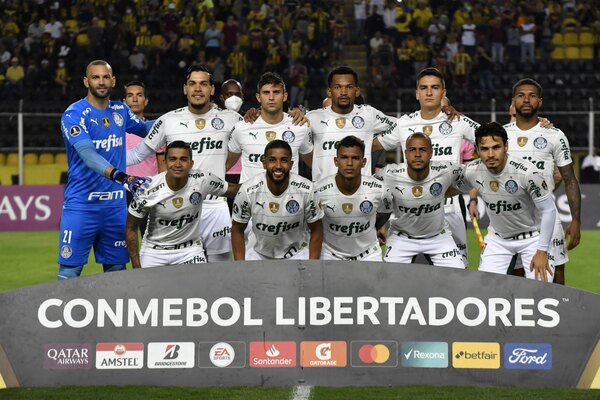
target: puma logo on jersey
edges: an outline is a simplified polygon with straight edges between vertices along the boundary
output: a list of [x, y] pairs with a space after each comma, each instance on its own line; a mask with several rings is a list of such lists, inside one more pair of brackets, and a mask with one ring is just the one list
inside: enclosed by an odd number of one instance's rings
[[325, 206], [333, 212], [335, 212], [335, 205], [330, 205], [326, 204]]
[[164, 202], [158, 202], [157, 205], [160, 205], [164, 207], [165, 209], [166, 207], [166, 201]]
[[264, 206], [265, 202], [262, 203], [256, 202], [256, 206], [257, 205], [264, 209]]
[[328, 121], [324, 121], [322, 120], [320, 121], [323, 125], [324, 123], [327, 127], [328, 125]]
[[482, 188], [484, 185], [484, 183], [478, 180], [476, 180], [476, 183], [480, 185]]
[[90, 121], [96, 123], [94, 124], [98, 125], [98, 123], [96, 119], [94, 119], [90, 118]]
[[255, 133], [249, 132], [249, 135], [253, 136], [256, 140], [257, 138], [258, 132]]
[[402, 195], [405, 188], [401, 187], [397, 187], [396, 185], [395, 189], [398, 190]]
[[185, 122], [181, 122], [180, 120], [179, 124], [187, 128], [188, 128], [189, 121], [184, 123]]

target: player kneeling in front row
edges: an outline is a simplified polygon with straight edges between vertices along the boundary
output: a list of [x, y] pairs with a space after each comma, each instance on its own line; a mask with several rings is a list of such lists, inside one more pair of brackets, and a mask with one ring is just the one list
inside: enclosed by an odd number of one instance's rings
[[[234, 201], [232, 217], [232, 247], [235, 260], [298, 259], [319, 259], [321, 251], [323, 235], [322, 223], [323, 211], [316, 206], [312, 182], [296, 174], [289, 172], [293, 164], [291, 146], [283, 140], [274, 140], [266, 145], [262, 162], [265, 171], [251, 178], [242, 185]], [[255, 244], [247, 246], [244, 240], [244, 231], [251, 218]]]
[[[133, 268], [202, 263], [207, 261], [201, 238], [200, 219], [203, 201], [208, 195], [233, 197], [239, 188], [238, 184], [229, 184], [218, 177], [210, 173], [192, 169], [194, 163], [190, 146], [182, 141], [173, 141], [167, 147], [165, 153], [166, 171], [153, 177], [151, 186], [130, 204], [126, 227], [126, 240]], [[139, 225], [146, 215], [148, 215], [148, 226], [140, 251], [137, 231]]]
[[392, 199], [389, 189], [374, 177], [361, 175], [362, 169], [366, 163], [364, 142], [355, 136], [347, 136], [340, 141], [337, 148], [337, 157], [333, 157], [338, 172], [320, 180], [315, 184], [315, 200], [324, 213], [324, 242], [321, 254], [321, 259], [332, 260], [343, 260], [382, 261], [382, 256], [377, 237], [377, 231], [389, 218], [392, 208]]
[[554, 226], [556, 211], [548, 186], [541, 172], [531, 162], [508, 154], [508, 139], [506, 130], [498, 123], [492, 122], [480, 126], [475, 133], [477, 149], [480, 159], [467, 164], [464, 168], [464, 175], [459, 184], [459, 190], [466, 192], [475, 187], [487, 207], [490, 223], [481, 257], [479, 270], [493, 273], [506, 274], [512, 258], [521, 255], [527, 278], [548, 281], [548, 275], [553, 276], [554, 266], [548, 261], [548, 251]]
[[446, 161], [430, 162], [433, 153], [431, 139], [423, 133], [414, 133], [407, 138], [405, 148], [405, 164], [390, 164], [376, 175], [383, 178], [393, 197], [393, 208], [396, 218], [392, 220], [389, 232], [386, 239], [386, 250], [384, 260], [387, 262], [412, 263], [418, 254], [422, 254], [436, 266], [458, 268], [465, 268], [461, 253], [453, 239], [444, 216], [444, 206], [446, 192], [456, 193], [456, 186], [461, 175], [461, 167]]

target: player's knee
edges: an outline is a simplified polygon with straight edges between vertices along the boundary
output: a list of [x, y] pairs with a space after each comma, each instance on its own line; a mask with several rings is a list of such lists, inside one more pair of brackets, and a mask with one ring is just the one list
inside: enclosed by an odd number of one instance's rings
[[75, 278], [80, 276], [83, 268], [83, 265], [78, 266], [74, 266], [59, 264], [59, 268], [58, 277], [59, 280]]
[[104, 273], [105, 272], [112, 272], [126, 270], [126, 268], [125, 264], [103, 264]]

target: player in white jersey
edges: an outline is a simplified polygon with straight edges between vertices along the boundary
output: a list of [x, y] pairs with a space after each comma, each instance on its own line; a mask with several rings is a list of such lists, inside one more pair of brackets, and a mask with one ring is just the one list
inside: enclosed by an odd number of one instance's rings
[[[444, 76], [440, 71], [434, 68], [426, 68], [417, 75], [416, 84], [416, 96], [421, 109], [398, 121], [396, 128], [380, 136], [374, 141], [373, 150], [381, 149], [390, 150], [400, 147], [404, 148], [407, 138], [415, 132], [422, 132], [430, 137], [433, 148], [433, 161], [449, 161], [457, 165], [461, 164], [461, 149], [463, 138], [474, 144], [474, 131], [480, 124], [464, 116], [450, 120], [442, 110], [442, 102], [446, 94]], [[459, 196], [446, 199], [445, 214], [453, 237], [458, 247], [462, 252], [464, 264], [468, 266], [468, 255], [465, 219], [461, 208]]]
[[513, 258], [520, 255], [524, 265], [526, 278], [547, 281], [547, 275], [553, 275], [553, 265], [549, 260], [548, 252], [556, 215], [556, 210], [547, 181], [537, 168], [531, 163], [508, 153], [508, 139], [506, 131], [500, 124], [494, 122], [481, 125], [476, 131], [476, 144], [480, 159], [467, 164], [464, 168], [464, 173], [458, 188], [464, 192], [475, 188], [485, 203], [490, 222], [484, 248], [481, 255], [479, 270], [502, 274], [506, 274]]
[[292, 149], [293, 159], [293, 172], [298, 173], [299, 155], [309, 166], [311, 162], [313, 146], [309, 127], [305, 125], [299, 126], [294, 125], [292, 116], [283, 112], [283, 106], [288, 97], [283, 79], [275, 73], [268, 72], [262, 75], [258, 83], [256, 98], [261, 105], [260, 114], [257, 120], [252, 123], [241, 121], [236, 124], [232, 132], [228, 147], [229, 153], [227, 159], [227, 169], [234, 165], [237, 160], [242, 156], [242, 170], [239, 182], [243, 183], [264, 170], [262, 162], [265, 146], [270, 142], [277, 139], [287, 142]]
[[349, 67], [342, 66], [334, 69], [329, 73], [327, 94], [331, 101], [331, 106], [311, 111], [307, 114], [311, 127], [314, 145], [314, 152], [312, 166], [312, 179], [315, 181], [336, 173], [338, 169], [334, 163], [337, 143], [343, 138], [352, 135], [364, 141], [365, 145], [365, 157], [367, 161], [362, 171], [362, 175], [371, 175], [371, 150], [374, 135], [395, 128], [397, 120], [368, 105], [354, 105], [355, 98], [360, 95], [360, 90], [357, 73]]
[[580, 206], [581, 198], [579, 184], [575, 176], [573, 168], [573, 162], [567, 137], [560, 129], [549, 127], [542, 127], [538, 117], [538, 111], [542, 104], [542, 86], [534, 80], [526, 78], [517, 82], [513, 88], [513, 101], [517, 120], [504, 126], [508, 134], [509, 153], [514, 156], [528, 160], [535, 164], [544, 177], [552, 192], [554, 188], [554, 171], [557, 166], [565, 185], [565, 189], [572, 217], [572, 221], [566, 231], [570, 239], [567, 247], [565, 243], [565, 234], [559, 219], [556, 219], [552, 240], [552, 249], [551, 253], [556, 268], [554, 282], [564, 285], [564, 266], [568, 260], [567, 251], [577, 246], [580, 240]]
[[446, 162], [431, 162], [433, 150], [431, 140], [427, 135], [418, 132], [409, 137], [404, 148], [405, 164], [388, 164], [377, 176], [382, 177], [385, 184], [391, 192], [393, 199], [394, 218], [391, 222], [386, 242], [386, 251], [384, 260], [388, 262], [411, 263], [418, 254], [422, 254], [436, 266], [459, 268], [465, 268], [461, 253], [453, 239], [444, 216], [444, 204], [446, 192], [457, 185], [461, 170], [461, 166]]
[[[130, 204], [126, 227], [126, 241], [133, 268], [202, 263], [206, 261], [201, 235], [201, 220], [203, 201], [210, 196], [234, 196], [240, 186], [235, 184], [229, 184], [215, 175], [201, 170], [192, 170], [194, 163], [191, 147], [185, 141], [173, 141], [166, 147], [165, 158], [167, 171], [154, 176], [149, 189]], [[138, 230], [140, 223], [147, 215], [149, 220], [146, 234], [143, 238], [141, 249], [139, 249]]]
[[[164, 114], [156, 122], [144, 142], [128, 153], [128, 165], [142, 160], [155, 152], [164, 145], [177, 140], [182, 140], [190, 144], [196, 168], [209, 172], [224, 180], [228, 145], [231, 129], [242, 118], [237, 112], [214, 107], [210, 100], [215, 90], [210, 73], [206, 67], [194, 64], [187, 71], [183, 91], [187, 98], [187, 106]], [[203, 230], [202, 237], [207, 256], [209, 262], [226, 261], [230, 259], [231, 243], [230, 245], [231, 223], [228, 206], [224, 198], [210, 195], [204, 202], [202, 221]]]
[[337, 148], [337, 156], [334, 161], [338, 169], [337, 173], [324, 178], [315, 183], [315, 200], [324, 213], [323, 223], [324, 241], [321, 253], [321, 259], [334, 260], [382, 261], [382, 255], [377, 236], [377, 231], [388, 219], [392, 210], [392, 199], [389, 189], [383, 183], [371, 176], [361, 175], [361, 170], [366, 163], [365, 152], [365, 143], [361, 140], [354, 136], [347, 136], [340, 141]]
[[[305, 178], [290, 172], [292, 165], [292, 149], [286, 141], [274, 140], [265, 147], [263, 161], [264, 171], [243, 183], [235, 199], [233, 209], [232, 243], [234, 260], [291, 259], [319, 259], [323, 237], [322, 219], [323, 211], [317, 207], [314, 198], [313, 184]], [[252, 228], [257, 240], [254, 246], [246, 246], [244, 239], [244, 232], [251, 218], [253, 222]]]

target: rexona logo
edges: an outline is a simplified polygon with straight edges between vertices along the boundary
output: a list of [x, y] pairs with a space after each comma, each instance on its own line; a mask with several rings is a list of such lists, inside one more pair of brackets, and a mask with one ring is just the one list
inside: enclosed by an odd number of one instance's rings
[[448, 360], [448, 344], [445, 342], [404, 342], [402, 345], [401, 358], [402, 362], [402, 366], [416, 368], [447, 368], [449, 363]]
[[139, 369], [143, 368], [144, 350], [144, 343], [98, 343], [96, 346], [96, 369]]
[[198, 368], [241, 368], [245, 367], [246, 357], [246, 342], [222, 342], [202, 342], [198, 343]]
[[527, 343], [506, 343], [504, 346], [504, 367], [508, 369], [552, 369], [552, 346], [549, 344]]
[[396, 367], [398, 364], [398, 358], [397, 353], [398, 345], [396, 341], [353, 341], [350, 343], [351, 365], [353, 367]]
[[500, 347], [499, 343], [485, 342], [453, 342], [452, 347], [453, 360], [452, 364], [454, 368], [492, 369], [500, 369]]
[[249, 363], [250, 367], [257, 368], [287, 368], [296, 366], [296, 342], [290, 341], [273, 342], [267, 341], [262, 341], [258, 342], [251, 342], [249, 348], [249, 355], [250, 359]]
[[320, 341], [308, 341], [304, 342], [301, 342], [300, 353], [301, 351], [301, 359], [300, 363], [302, 367], [346, 367], [347, 363], [347, 343], [343, 341], [328, 341], [324, 342]]
[[91, 358], [92, 350], [92, 346], [87, 344], [46, 344], [44, 347], [44, 363], [43, 367], [46, 369], [88, 369], [92, 368]]
[[148, 348], [147, 367], [151, 369], [163, 369], [186, 368], [193, 368], [195, 365], [194, 359], [195, 353], [195, 345], [191, 342], [154, 342], [148, 344]]

